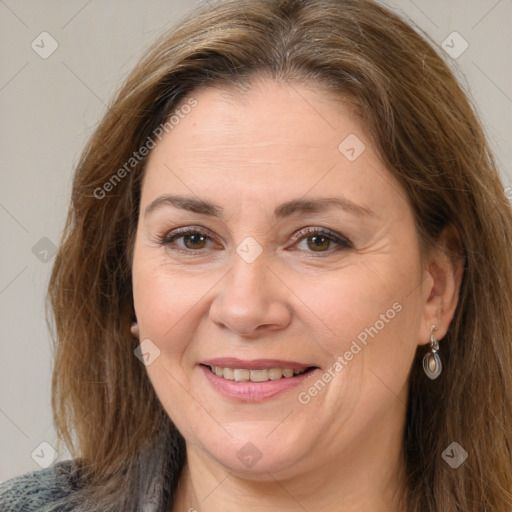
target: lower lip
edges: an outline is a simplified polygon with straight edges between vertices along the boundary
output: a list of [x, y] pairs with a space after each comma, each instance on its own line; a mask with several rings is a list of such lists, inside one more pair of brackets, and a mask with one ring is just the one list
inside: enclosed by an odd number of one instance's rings
[[228, 380], [218, 376], [210, 371], [209, 367], [200, 365], [200, 369], [216, 391], [227, 397], [235, 399], [244, 402], [259, 402], [273, 397], [298, 386], [318, 370], [317, 369], [311, 370], [305, 373], [289, 378], [283, 377], [278, 380], [261, 382], [243, 381], [239, 382]]

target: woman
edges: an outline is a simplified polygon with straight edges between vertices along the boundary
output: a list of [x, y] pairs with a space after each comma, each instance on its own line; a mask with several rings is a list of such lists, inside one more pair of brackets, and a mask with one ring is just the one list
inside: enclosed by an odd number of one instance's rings
[[258, 510], [373, 511], [510, 511], [512, 504], [511, 414], [512, 410], [512, 335], [511, 210], [479, 122], [452, 73], [426, 41], [392, 12], [369, 0], [235, 0], [205, 6], [160, 40], [130, 75], [84, 151], [74, 179], [71, 208], [48, 290], [57, 333], [52, 402], [58, 431], [74, 458], [1, 485], [2, 510], [173, 511]]

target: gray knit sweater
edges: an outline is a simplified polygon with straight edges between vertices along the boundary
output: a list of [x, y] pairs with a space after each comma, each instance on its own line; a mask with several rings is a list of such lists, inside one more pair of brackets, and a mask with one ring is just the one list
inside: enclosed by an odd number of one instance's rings
[[[65, 503], [78, 488], [69, 477], [71, 466], [71, 461], [63, 461], [49, 468], [24, 474], [0, 484], [0, 512], [7, 512], [61, 512], [77, 509], [73, 506], [67, 507]], [[158, 486], [144, 489], [139, 498], [140, 504], [138, 510], [146, 512], [165, 512], [169, 510], [164, 502], [162, 488]]]
[[108, 500], [85, 504], [76, 500], [77, 492], [83, 487], [73, 470], [73, 460], [59, 462], [48, 468], [31, 472], [15, 477], [0, 484], [0, 512], [102, 512], [106, 511], [139, 512], [169, 512], [172, 508], [175, 488], [181, 471], [184, 453], [184, 444], [175, 439], [149, 449], [141, 456], [138, 465], [126, 479], [126, 486], [122, 491]]

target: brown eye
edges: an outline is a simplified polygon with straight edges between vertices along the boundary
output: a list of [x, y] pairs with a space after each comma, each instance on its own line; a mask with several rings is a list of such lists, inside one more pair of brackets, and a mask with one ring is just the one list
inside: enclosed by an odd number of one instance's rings
[[[313, 228], [309, 227], [302, 229], [292, 237], [297, 240], [298, 240], [297, 247], [305, 252], [322, 254], [323, 253], [331, 254], [333, 252], [353, 248], [353, 244], [344, 236], [325, 228]], [[305, 247], [301, 248], [300, 245], [305, 242]], [[335, 246], [331, 249], [331, 244]]]
[[179, 251], [192, 253], [201, 251], [203, 249], [208, 248], [208, 242], [213, 239], [206, 233], [197, 229], [185, 228], [170, 233], [160, 240], [161, 245], [165, 246], [171, 249]]
[[332, 240], [322, 235], [316, 235], [318, 234], [307, 237], [308, 243], [308, 247], [317, 252], [319, 251], [321, 252], [328, 249], [330, 244]]
[[199, 233], [189, 234], [183, 235], [177, 238], [183, 238], [184, 246], [190, 249], [200, 249], [204, 248], [206, 239], [207, 237]]

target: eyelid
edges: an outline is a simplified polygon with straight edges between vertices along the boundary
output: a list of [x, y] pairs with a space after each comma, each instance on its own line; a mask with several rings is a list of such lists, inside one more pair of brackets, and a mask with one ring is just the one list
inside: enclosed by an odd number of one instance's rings
[[[188, 234], [199, 234], [205, 236], [212, 241], [216, 241], [217, 239], [209, 229], [198, 226], [185, 226], [187, 227], [177, 228], [167, 233], [160, 238], [159, 242], [163, 245], [170, 245], [174, 239], [179, 238]], [[180, 248], [182, 247], [177, 247], [178, 250], [182, 250], [186, 252], [199, 252], [203, 249], [196, 250], [196, 251]]]
[[[305, 238], [309, 235], [317, 234], [325, 236], [335, 242], [340, 246], [344, 248], [353, 248], [353, 243], [346, 237], [327, 228], [319, 227], [305, 227], [297, 231], [292, 237], [292, 239], [301, 241], [300, 240]], [[326, 253], [330, 251], [324, 251]]]

